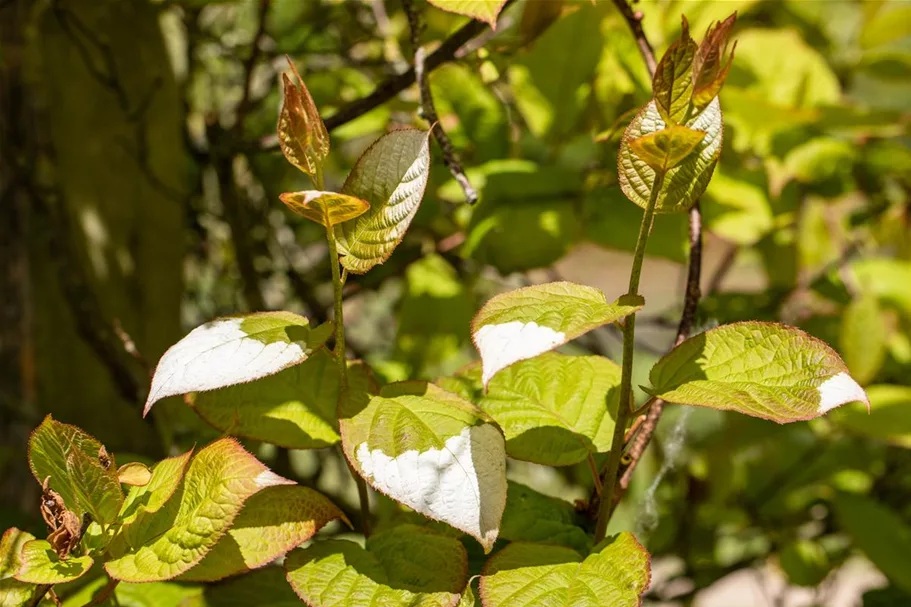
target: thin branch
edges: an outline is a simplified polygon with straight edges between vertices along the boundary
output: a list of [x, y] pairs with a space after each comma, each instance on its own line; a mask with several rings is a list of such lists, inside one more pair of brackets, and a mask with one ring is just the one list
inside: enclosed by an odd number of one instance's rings
[[648, 40], [643, 30], [641, 22], [643, 17], [642, 12], [634, 10], [627, 0], [612, 0], [626, 21], [635, 39], [636, 43], [649, 71], [649, 74], [653, 76], [656, 70], [657, 64], [652, 46]]
[[[343, 107], [331, 116], [324, 120], [327, 130], [331, 131], [360, 117], [391, 99], [416, 82], [415, 68], [411, 67], [402, 73], [392, 77], [382, 83], [370, 94]], [[425, 62], [425, 69], [428, 74], [443, 64], [454, 60], [461, 47], [478, 35], [484, 32], [488, 25], [476, 20], [471, 20], [448, 38], [433, 52], [428, 55]], [[267, 139], [261, 150], [268, 151], [278, 149], [278, 140], [273, 136]]]
[[101, 593], [96, 596], [90, 601], [83, 606], [85, 607], [91, 607], [104, 604], [116, 588], [120, 581], [115, 579], [110, 579], [106, 586], [103, 588]]
[[421, 99], [421, 108], [420, 113], [423, 119], [431, 124], [431, 130], [441, 149], [444, 162], [452, 175], [463, 191], [468, 204], [474, 204], [478, 198], [477, 193], [470, 182], [465, 172], [450, 140], [438, 118], [426, 71], [426, 51], [420, 44], [420, 38], [425, 26], [420, 13], [412, 0], [401, 0], [407, 16], [411, 35], [411, 42], [414, 55], [414, 67]]
[[252, 107], [251, 96], [252, 78], [256, 62], [260, 55], [262, 39], [264, 38], [268, 11], [272, 0], [259, 0], [258, 26], [253, 38], [249, 55], [243, 63], [243, 86], [242, 97], [237, 106], [236, 110], [235, 129], [241, 133], [247, 115]]

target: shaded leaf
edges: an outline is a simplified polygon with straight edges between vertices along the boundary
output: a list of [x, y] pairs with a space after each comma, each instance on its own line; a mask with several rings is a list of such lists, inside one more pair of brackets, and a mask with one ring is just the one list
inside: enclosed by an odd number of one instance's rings
[[[336, 412], [339, 393], [338, 368], [332, 354], [320, 349], [302, 363], [274, 375], [251, 382], [193, 395], [187, 401], [203, 419], [214, 427], [231, 435], [260, 440], [291, 449], [309, 449], [331, 446], [339, 440]], [[349, 380], [352, 384], [366, 387], [369, 382], [367, 369], [363, 364], [353, 363], [349, 365]]]
[[[709, 183], [721, 152], [723, 127], [720, 105], [716, 97], [699, 113], [690, 118], [684, 125], [692, 130], [704, 132], [705, 136], [690, 154], [678, 165], [667, 171], [656, 207], [656, 213], [672, 213], [686, 211], [705, 190]], [[656, 173], [636, 152], [630, 144], [633, 140], [667, 129], [667, 124], [659, 114], [656, 104], [653, 100], [640, 110], [625, 130], [618, 155], [618, 180], [625, 195], [638, 206], [646, 209]]]
[[798, 539], [782, 548], [779, 555], [779, 563], [791, 584], [799, 586], [814, 587], [821, 583], [831, 570], [832, 566], [824, 548], [816, 541], [805, 539]]
[[205, 607], [250, 607], [254, 605], [267, 605], [271, 607], [300, 607], [301, 601], [289, 585], [283, 568], [270, 566], [254, 571], [249, 574], [232, 579], [220, 584], [207, 586], [205, 592]]
[[[185, 572], [201, 561], [230, 527], [247, 499], [262, 489], [291, 482], [273, 473], [232, 439], [224, 437], [201, 449], [193, 458], [177, 491], [156, 512], [138, 511], [130, 524], [124, 526], [111, 542], [108, 553], [113, 557], [104, 566], [111, 578], [129, 582], [165, 581]], [[147, 486], [138, 488], [137, 495], [143, 490], [160, 486], [154, 477], [157, 470], [153, 470], [153, 478]], [[149, 495], [157, 495], [153, 488]], [[139, 498], [137, 503], [147, 501]]]
[[886, 351], [887, 330], [882, 312], [875, 294], [864, 294], [851, 302], [843, 311], [840, 338], [840, 349], [851, 375], [862, 385], [869, 383], [878, 373], [885, 359]]
[[102, 447], [100, 442], [77, 427], [59, 422], [48, 415], [32, 433], [29, 440], [29, 462], [32, 472], [40, 484], [50, 476], [49, 487], [59, 493], [67, 508], [79, 518], [88, 512], [95, 521], [107, 524], [115, 520], [124, 498], [115, 469], [105, 469], [99, 461], [99, 454]]
[[244, 316], [221, 318], [199, 326], [165, 352], [157, 365], [143, 413], [145, 416], [154, 403], [165, 397], [209, 390], [251, 381], [273, 374], [303, 361], [326, 341], [333, 329], [330, 322], [312, 329], [307, 318], [288, 312], [260, 312]]
[[837, 519], [845, 531], [853, 538], [854, 542], [883, 573], [890, 578], [893, 584], [907, 592], [911, 592], [911, 579], [907, 574], [911, 569], [911, 527], [892, 510], [868, 497], [859, 495], [839, 493], [833, 503]]
[[509, 481], [507, 503], [503, 516], [500, 537], [513, 542], [533, 542], [566, 546], [582, 553], [588, 553], [592, 544], [591, 538], [579, 524], [579, 517], [573, 504], [564, 500], [539, 493], [525, 485]]
[[292, 211], [323, 226], [333, 226], [355, 218], [369, 210], [370, 206], [366, 201], [349, 195], [313, 190], [280, 194], [279, 198]]
[[206, 555], [201, 562], [180, 577], [180, 581], [213, 581], [261, 567], [268, 564], [309, 539], [329, 521], [337, 519], [346, 520], [344, 514], [326, 497], [314, 490], [298, 486], [277, 486], [264, 489], [248, 499], [230, 529]]
[[399, 129], [386, 134], [365, 151], [354, 166], [343, 187], [344, 194], [366, 200], [370, 206], [369, 210], [352, 221], [340, 224], [336, 229], [342, 265], [351, 272], [361, 274], [386, 261], [403, 237], [420, 205], [426, 187], [430, 169], [429, 132], [415, 129]]
[[488, 384], [495, 374], [518, 361], [528, 359], [553, 349], [593, 329], [616, 321], [640, 309], [639, 305], [608, 304], [605, 296], [599, 289], [568, 282], [555, 282], [516, 289], [493, 297], [481, 309], [471, 324], [472, 338], [481, 356], [483, 367], [483, 383]]
[[798, 329], [783, 324], [759, 322], [741, 322], [715, 328], [686, 340], [658, 361], [651, 371], [650, 377], [653, 388], [650, 392], [666, 401], [733, 411], [782, 423], [811, 419], [849, 402], [868, 402], [865, 392], [849, 374], [846, 365], [827, 344]]
[[21, 547], [19, 554], [19, 568], [14, 577], [18, 580], [32, 584], [58, 584], [67, 582], [77, 579], [86, 573], [93, 566], [93, 559], [88, 556], [72, 556], [62, 561], [48, 541], [35, 539], [25, 542]]
[[859, 403], [845, 406], [832, 413], [832, 420], [848, 432], [884, 441], [890, 444], [911, 449], [911, 387], [896, 385], [874, 385], [865, 389], [870, 401], [870, 410]]
[[350, 605], [371, 604], [389, 607], [455, 607], [466, 584], [467, 570], [467, 557], [464, 546], [456, 539], [435, 534], [417, 526], [403, 525], [368, 537], [365, 549], [352, 542], [337, 540], [317, 542], [305, 549], [292, 552], [285, 562], [288, 581], [301, 599], [313, 607], [346, 607]]
[[552, 466], [570, 465], [582, 461], [590, 454], [609, 451], [613, 436], [614, 420], [619, 400], [620, 367], [601, 356], [566, 356], [552, 352], [514, 364], [492, 379], [479, 406], [499, 424], [505, 434], [507, 454], [514, 458]]
[[307, 174], [314, 176], [319, 172], [323, 161], [329, 152], [329, 138], [324, 124], [309, 92], [289, 57], [288, 61], [297, 82], [292, 81], [286, 73], [282, 74], [284, 97], [278, 124], [278, 140], [283, 153], [289, 162]]
[[384, 386], [378, 395], [346, 391], [340, 406], [340, 421], [343, 449], [348, 460], [357, 472], [376, 490], [428, 517], [448, 524], [474, 537], [489, 552], [498, 535], [500, 521], [506, 500], [505, 451], [503, 435], [482, 411], [470, 403], [434, 385], [415, 381]]
[[569, 548], [519, 542], [511, 544], [488, 560], [483, 569], [480, 584], [480, 592], [484, 607], [530, 607], [542, 605], [541, 600], [545, 595], [552, 604], [579, 607], [638, 607], [641, 603], [641, 596], [648, 587], [650, 579], [650, 558], [647, 552], [630, 533], [622, 533], [604, 541], [586, 557]]

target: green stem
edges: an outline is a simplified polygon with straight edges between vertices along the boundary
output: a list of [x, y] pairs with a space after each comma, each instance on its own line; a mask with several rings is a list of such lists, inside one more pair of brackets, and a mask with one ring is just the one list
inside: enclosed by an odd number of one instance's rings
[[[334, 309], [335, 339], [334, 354], [338, 365], [340, 382], [340, 395], [348, 386], [348, 381], [344, 323], [343, 306], [343, 289], [345, 276], [341, 276], [337, 243], [332, 225], [327, 226], [326, 230], [334, 291]], [[370, 513], [369, 498], [366, 483], [362, 477], [348, 463], [349, 469], [356, 484], [358, 492], [364, 535], [369, 535], [370, 529]], [[316, 175], [317, 188], [322, 189], [322, 174], [318, 171]]]
[[[623, 331], [623, 345], [621, 387], [619, 404], [608, 462], [602, 482], [603, 487], [599, 509], [595, 538], [596, 543], [604, 539], [609, 521], [614, 508], [614, 500], [619, 473], [619, 467], [625, 440], [626, 428], [631, 411], [632, 379], [635, 330], [635, 313], [625, 319]], [[637, 296], [646, 246], [652, 225], [656, 206], [665, 176], [664, 171], [656, 173], [649, 199], [642, 221], [635, 250], [629, 284], [628, 296]]]

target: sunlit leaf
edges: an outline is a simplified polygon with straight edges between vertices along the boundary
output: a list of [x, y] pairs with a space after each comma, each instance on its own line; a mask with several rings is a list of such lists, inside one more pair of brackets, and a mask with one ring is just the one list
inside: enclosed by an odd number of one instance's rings
[[126, 532], [130, 525], [150, 514], [157, 512], [174, 494], [180, 486], [186, 470], [187, 465], [192, 455], [192, 450], [180, 455], [164, 459], [153, 466], [149, 482], [143, 485], [131, 487], [127, 494], [118, 517], [122, 527]]
[[[667, 171], [656, 207], [657, 214], [686, 211], [704, 191], [708, 185], [721, 151], [723, 126], [720, 105], [716, 98], [701, 112], [689, 119], [684, 125], [691, 130], [704, 132], [705, 136], [696, 146], [692, 153], [675, 167]], [[647, 207], [656, 172], [636, 152], [630, 144], [633, 140], [667, 129], [667, 124], [660, 115], [653, 100], [647, 104], [633, 119], [624, 133], [618, 157], [618, 179], [623, 192], [633, 202], [643, 208]]]
[[165, 397], [215, 389], [251, 381], [270, 375], [303, 361], [326, 341], [332, 331], [332, 326], [328, 323], [312, 329], [307, 318], [288, 312], [278, 311], [218, 319], [197, 327], [162, 355], [155, 371], [143, 414], [147, 414], [154, 403]]
[[843, 311], [840, 338], [840, 349], [851, 375], [862, 385], [869, 383], [876, 376], [885, 360], [887, 333], [882, 310], [875, 295], [865, 294], [853, 300]]
[[911, 578], [906, 574], [911, 568], [911, 527], [894, 511], [867, 496], [839, 493], [833, 503], [836, 516], [842, 527], [852, 538], [854, 542], [883, 573], [890, 578], [891, 583], [911, 593]]
[[403, 237], [420, 205], [426, 187], [430, 169], [429, 132], [413, 129], [399, 129], [386, 134], [369, 147], [358, 160], [344, 184], [343, 193], [367, 201], [371, 208], [352, 221], [338, 225], [336, 229], [342, 265], [351, 272], [361, 274], [386, 261]]
[[517, 542], [506, 547], [488, 560], [481, 574], [480, 591], [484, 607], [538, 607], [545, 596], [553, 605], [571, 605], [575, 607], [639, 607], [650, 580], [650, 558], [647, 552], [630, 533], [621, 533], [602, 542], [586, 557], [569, 548], [557, 546]]
[[136, 489], [133, 519], [113, 539], [108, 551], [112, 558], [105, 563], [105, 569], [112, 578], [128, 582], [165, 581], [183, 573], [198, 564], [232, 525], [246, 500], [263, 488], [292, 483], [273, 473], [245, 450], [234, 439], [226, 438], [214, 442], [200, 450], [191, 461], [182, 482], [170, 499], [151, 513], [147, 508], [149, 499], [141, 496], [147, 495], [159, 502], [166, 492], [162, 486], [168, 480], [156, 481], [157, 466], [150, 484]]
[[605, 452], [610, 449], [614, 427], [612, 415], [616, 415], [619, 400], [620, 368], [610, 360], [599, 356], [566, 356], [552, 352], [516, 363], [497, 375], [490, 381], [487, 393], [478, 405], [504, 429], [507, 454], [514, 458], [552, 466], [570, 465], [582, 461], [590, 454]]
[[489, 551], [497, 537], [506, 498], [505, 451], [503, 435], [482, 411], [470, 403], [434, 385], [421, 382], [402, 382], [385, 386], [377, 396], [353, 391], [346, 392], [340, 405], [342, 445], [347, 459], [359, 474], [376, 490], [432, 519], [441, 521], [474, 537]]
[[319, 541], [305, 549], [292, 552], [284, 563], [288, 580], [300, 598], [312, 607], [347, 607], [351, 605], [372, 604], [387, 607], [452, 607], [457, 603], [466, 584], [467, 558], [464, 546], [456, 539], [434, 534], [420, 527], [404, 525], [371, 536], [366, 540], [366, 550], [353, 542], [338, 540]]
[[617, 321], [639, 309], [641, 305], [609, 304], [604, 294], [596, 288], [568, 282], [556, 282], [522, 288], [495, 296], [482, 307], [472, 323], [472, 338], [481, 356], [483, 367], [483, 383], [488, 384], [495, 374], [518, 361], [528, 359], [553, 349], [597, 327]]
[[35, 539], [25, 542], [21, 547], [19, 554], [19, 568], [15, 575], [16, 580], [33, 584], [58, 584], [67, 582], [77, 579], [86, 573], [93, 566], [93, 559], [88, 556], [77, 556], [71, 555], [66, 559], [61, 559], [48, 541]]
[[684, 16], [682, 23], [681, 37], [671, 44], [659, 62], [653, 80], [654, 103], [661, 117], [666, 123], [675, 124], [685, 121], [689, 114], [693, 92], [693, 65], [698, 47], [689, 34], [688, 22]]
[[292, 81], [286, 73], [281, 74], [284, 92], [284, 100], [281, 110], [278, 125], [278, 139], [283, 153], [290, 163], [311, 176], [316, 175], [329, 151], [329, 138], [324, 124], [306, 86], [289, 58], [288, 61], [297, 82]]
[[734, 50], [727, 56], [728, 37], [737, 17], [736, 11], [723, 21], [714, 23], [709, 29], [699, 46], [693, 64], [693, 93], [692, 100], [694, 108], [698, 111], [702, 109], [718, 95], [727, 76], [733, 61]]
[[782, 423], [811, 419], [820, 416], [841, 405], [857, 401], [869, 403], [863, 388], [850, 376], [845, 364], [827, 344], [796, 328], [781, 324], [760, 322], [742, 322], [722, 326], [697, 335], [685, 341], [659, 360], [650, 373], [653, 394], [669, 402], [729, 410]]
[[356, 197], [337, 193], [312, 190], [298, 192], [284, 193], [279, 196], [282, 202], [292, 211], [323, 226], [333, 226], [355, 218], [369, 210], [370, 206], [366, 201]]
[[496, 29], [497, 18], [506, 3], [506, 0], [428, 0], [429, 3], [437, 7], [446, 11], [462, 15], [488, 23], [494, 29]]
[[151, 471], [146, 465], [139, 462], [131, 462], [118, 468], [117, 473], [118, 481], [123, 484], [134, 486], [144, 486], [150, 482], [152, 475]]
[[657, 132], [644, 135], [636, 139], [632, 139], [628, 143], [634, 154], [655, 171], [665, 171], [675, 167], [688, 157], [702, 141], [706, 133], [679, 126], [670, 126]]
[[325, 496], [309, 488], [294, 486], [276, 486], [267, 488], [249, 498], [231, 528], [206, 555], [201, 562], [179, 578], [184, 581], [214, 581], [266, 565], [309, 539], [330, 520], [345, 519], [345, 515]]
[[77, 427], [59, 422], [48, 415], [33, 432], [29, 441], [29, 461], [33, 474], [40, 484], [50, 476], [49, 487], [60, 494], [67, 508], [80, 518], [86, 513], [90, 514], [93, 520], [107, 524], [115, 520], [124, 498], [117, 476], [117, 471], [113, 467], [106, 469], [99, 460], [99, 453], [102, 447], [101, 443]]
[[13, 577], [18, 571], [21, 565], [19, 555], [24, 544], [35, 539], [32, 534], [17, 528], [10, 528], [5, 531], [0, 539], [0, 605], [14, 607], [20, 607], [26, 604], [33, 596], [35, 592], [34, 585], [17, 580]]

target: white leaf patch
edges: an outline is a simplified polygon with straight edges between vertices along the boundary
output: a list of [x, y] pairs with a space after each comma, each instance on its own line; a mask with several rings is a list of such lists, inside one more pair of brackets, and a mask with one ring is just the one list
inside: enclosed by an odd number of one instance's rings
[[198, 327], [164, 353], [157, 365], [143, 412], [144, 417], [155, 402], [166, 397], [194, 392], [206, 391], [255, 380], [278, 372], [307, 358], [311, 349], [306, 344], [296, 341], [275, 340], [270, 343], [250, 336], [241, 326], [246, 318], [236, 317], [216, 320]]
[[840, 372], [825, 381], [817, 387], [820, 396], [819, 413], [823, 414], [839, 406], [852, 402], [863, 402], [870, 408], [869, 400], [863, 388], [846, 372]]
[[482, 381], [485, 387], [494, 375], [503, 369], [519, 361], [533, 358], [567, 342], [566, 334], [538, 324], [533, 321], [529, 322], [513, 321], [501, 324], [492, 324], [483, 326], [474, 334], [474, 340], [482, 359]]
[[499, 523], [506, 503], [505, 446], [503, 436], [492, 423], [464, 428], [461, 433], [447, 439], [442, 449], [432, 448], [426, 451], [409, 450], [393, 458], [378, 449], [370, 450], [366, 442], [359, 444], [355, 453], [357, 461], [365, 477], [376, 489], [422, 514], [430, 518], [444, 522], [478, 539], [486, 553], [490, 551], [499, 533]]

